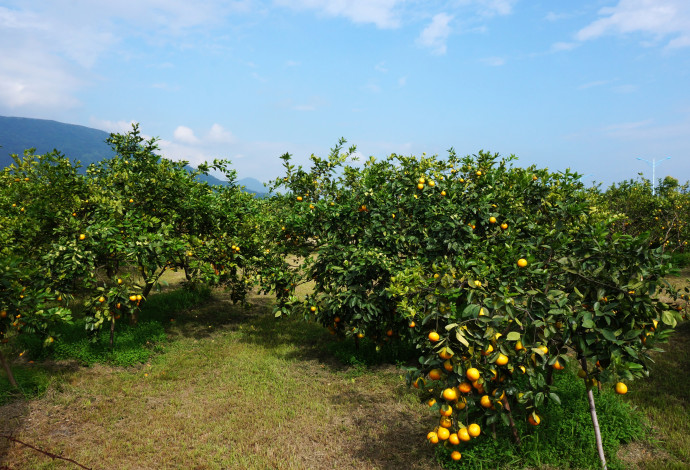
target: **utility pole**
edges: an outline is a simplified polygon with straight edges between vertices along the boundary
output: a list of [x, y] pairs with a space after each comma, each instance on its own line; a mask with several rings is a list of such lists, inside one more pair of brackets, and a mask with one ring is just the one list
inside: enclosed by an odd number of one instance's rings
[[637, 156], [637, 160], [643, 161], [649, 164], [652, 168], [652, 195], [655, 196], [655, 184], [656, 186], [655, 170], [656, 166], [660, 164], [664, 161], [669, 159], [672, 157], [667, 157], [660, 160], [658, 162], [654, 159], [650, 162], [651, 161], [638, 157]]

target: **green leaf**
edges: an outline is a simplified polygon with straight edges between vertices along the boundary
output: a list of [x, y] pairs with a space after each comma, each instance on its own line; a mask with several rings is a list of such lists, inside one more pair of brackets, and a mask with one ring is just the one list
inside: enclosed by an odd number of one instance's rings
[[520, 340], [521, 336], [519, 332], [514, 331], [507, 333], [506, 339], [509, 341], [516, 341]]
[[676, 328], [677, 322], [674, 316], [670, 311], [666, 310], [662, 312], [661, 319], [663, 323], [672, 327], [672, 328]]

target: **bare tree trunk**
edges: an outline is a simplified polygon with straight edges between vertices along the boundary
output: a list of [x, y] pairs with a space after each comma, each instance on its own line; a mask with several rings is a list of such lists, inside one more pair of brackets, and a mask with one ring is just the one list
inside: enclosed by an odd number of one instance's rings
[[13, 388], [18, 388], [18, 385], [6, 360], [4, 356], [0, 350], [0, 361], [2, 365], [5, 370], [8, 377], [10, 383]]
[[[598, 421], [592, 388], [588, 383], [587, 388], [587, 396], [590, 407], [590, 412], [595, 433], [595, 437], [598, 454], [603, 468], [605, 470], [607, 469], [606, 459], [603, 448], [599, 424]], [[582, 358], [581, 363], [583, 370], [587, 371], [587, 366], [586, 359]]]

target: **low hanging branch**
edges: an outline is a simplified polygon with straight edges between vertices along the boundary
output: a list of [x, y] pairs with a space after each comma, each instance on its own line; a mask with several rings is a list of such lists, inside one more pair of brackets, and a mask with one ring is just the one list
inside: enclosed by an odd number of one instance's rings
[[57, 459], [72, 463], [80, 468], [87, 470], [92, 470], [92, 469], [81, 464], [72, 459], [64, 457], [36, 447], [30, 444], [24, 442], [10, 435], [0, 434], [0, 438], [4, 438], [9, 441], [17, 443], [24, 446], [32, 449], [40, 453], [45, 455], [54, 460]]

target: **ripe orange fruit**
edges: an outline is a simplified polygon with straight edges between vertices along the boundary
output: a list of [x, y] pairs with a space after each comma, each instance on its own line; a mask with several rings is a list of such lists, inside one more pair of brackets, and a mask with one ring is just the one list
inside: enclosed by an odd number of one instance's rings
[[434, 331], [433, 331], [428, 334], [428, 339], [433, 342], [435, 342], [439, 341], [440, 337], [438, 333]]
[[451, 454], [451, 458], [456, 461], [460, 460], [462, 456], [460, 452], [456, 451], [453, 451]]
[[558, 360], [553, 364], [553, 368], [556, 370], [562, 370], [565, 368], [564, 365], [561, 364], [559, 360]]
[[428, 374], [430, 379], [434, 380], [438, 380], [441, 378], [442, 374], [440, 370], [438, 369], [432, 369]]
[[417, 186], [418, 189], [421, 190], [424, 188], [424, 184], [422, 183], [418, 183]]
[[448, 441], [453, 445], [459, 445], [460, 441], [460, 440], [457, 433], [454, 433], [450, 435]]
[[625, 383], [619, 382], [615, 385], [615, 390], [617, 394], [621, 394], [622, 395], [627, 393], [628, 389], [628, 388]]
[[451, 406], [450, 406], [446, 404], [440, 408], [440, 414], [445, 417], [447, 417], [451, 416], [453, 411]]
[[136, 296], [136, 300], [140, 301], [140, 300], [144, 299], [143, 298], [141, 294], [137, 294]]
[[520, 258], [517, 262], [517, 264], [518, 266], [523, 268], [527, 266], [527, 260], [523, 258]]
[[450, 436], [450, 431], [445, 427], [440, 427], [437, 432], [438, 439], [443, 440], [447, 440]]
[[496, 364], [500, 366], [502, 366], [508, 363], [508, 357], [501, 353], [496, 360]]
[[444, 369], [449, 372], [452, 372], [453, 370], [453, 366], [450, 360], [446, 360], [443, 365]]
[[433, 431], [432, 431], [427, 434], [427, 439], [433, 444], [437, 444], [439, 440], [437, 433]]
[[441, 193], [441, 196], [446, 196], [446, 192], [444, 189]]
[[450, 401], [454, 401], [458, 399], [457, 393], [454, 389], [450, 388], [446, 388], [443, 392], [442, 395], [445, 400]]
[[492, 217], [489, 218], [489, 222], [492, 224], [494, 224], [498, 221], [497, 220], [496, 218], [492, 216]]
[[541, 420], [541, 419], [535, 412], [528, 417], [528, 421], [531, 425], [536, 426], [540, 424]]
[[428, 184], [430, 187], [434, 187], [435, 186], [435, 182], [432, 180], [431, 179], [428, 183]]
[[490, 397], [487, 395], [483, 395], [480, 400], [480, 405], [485, 408], [489, 408], [493, 405], [492, 404]]
[[477, 176], [481, 176], [482, 174], [482, 172], [481, 171], [477, 171], [476, 174]]
[[133, 199], [129, 199], [129, 202], [132, 203], [135, 201]]
[[420, 177], [418, 181], [419, 184], [424, 184], [426, 181], [424, 177]]
[[428, 406], [432, 407], [436, 402], [437, 401], [433, 398], [432, 398], [427, 401]]
[[479, 369], [473, 368], [469, 368], [466, 373], [466, 377], [471, 381], [474, 382], [480, 378], [480, 374], [478, 370]]
[[364, 333], [360, 332], [361, 333], [357, 333], [357, 338], [361, 339], [365, 337]]
[[442, 428], [450, 428], [452, 425], [452, 420], [448, 417], [444, 416], [440, 419], [440, 423], [439, 423]]
[[417, 324], [413, 321], [411, 321], [408, 326], [411, 328], [414, 328], [416, 325]]
[[416, 388], [420, 388], [420, 386], [424, 386], [425, 382], [424, 382], [423, 378], [419, 377], [411, 384]]
[[102, 297], [99, 297], [98, 302], [102, 303], [105, 302], [106, 298], [104, 296], [100, 296]]
[[317, 308], [315, 306], [311, 306], [310, 309], [311, 312], [316, 312]]
[[467, 382], [464, 382], [458, 385], [458, 387], [459, 391], [462, 393], [467, 393], [471, 392], [472, 388], [471, 384]]
[[6, 310], [2, 310], [1, 312], [0, 310], [0, 318], [6, 318], [7, 316], [7, 312]]
[[137, 300], [137, 296], [135, 295], [130, 295], [129, 298], [130, 301], [135, 302]]
[[481, 430], [480, 426], [475, 423], [469, 425], [468, 430], [468, 434], [472, 437], [476, 437], [480, 435], [481, 431]]
[[506, 230], [508, 228], [508, 224], [506, 223], [502, 223], [501, 225], [501, 229]]
[[447, 348], [443, 348], [439, 353], [439, 357], [442, 359], [446, 360], [451, 358], [453, 355], [453, 353]]
[[86, 235], [84, 234], [80, 234], [79, 236], [79, 240], [84, 240], [86, 237]]
[[457, 434], [460, 440], [465, 442], [470, 441], [471, 438], [468, 432], [468, 428], [462, 428], [460, 429], [459, 429]]
[[301, 202], [303, 199], [303, 197], [301, 196], [297, 196], [296, 200], [299, 202]]
[[479, 383], [479, 381], [476, 381], [472, 383], [473, 387], [477, 390], [478, 393], [483, 394], [484, 392], [483, 384]]
[[482, 352], [482, 355], [487, 356], [485, 355], [489, 355], [494, 349], [492, 345], [490, 343], [487, 348]]
[[394, 333], [395, 332], [391, 329], [387, 330], [386, 334], [388, 337], [392, 337]]

